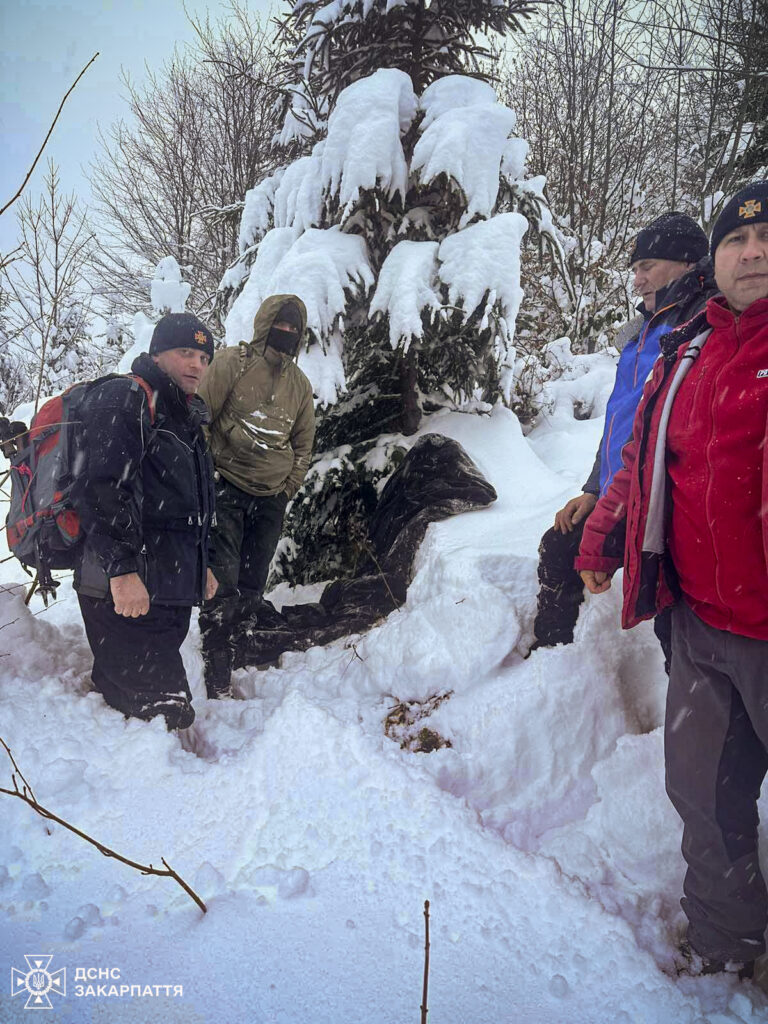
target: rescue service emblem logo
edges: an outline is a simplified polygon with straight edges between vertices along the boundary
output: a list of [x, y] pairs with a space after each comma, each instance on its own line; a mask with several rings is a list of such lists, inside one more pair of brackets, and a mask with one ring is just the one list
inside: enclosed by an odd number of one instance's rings
[[48, 993], [55, 992], [62, 996], [66, 996], [66, 968], [61, 968], [51, 973], [48, 969], [53, 955], [24, 955], [29, 970], [25, 973], [15, 968], [11, 969], [11, 996], [14, 997], [25, 992], [29, 995], [24, 1009], [47, 1009], [54, 1008]]
[[202, 346], [206, 344], [207, 339], [203, 331], [197, 330], [194, 335], [194, 339], [198, 344]]
[[745, 204], [739, 207], [739, 217], [746, 219], [752, 218], [762, 211], [762, 202], [759, 200], [750, 199], [745, 202]]

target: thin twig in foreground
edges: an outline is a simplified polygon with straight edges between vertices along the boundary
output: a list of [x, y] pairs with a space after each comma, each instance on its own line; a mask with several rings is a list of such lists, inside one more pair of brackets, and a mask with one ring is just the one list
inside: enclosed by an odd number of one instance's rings
[[421, 1011], [421, 1024], [427, 1024], [428, 1006], [427, 1008], [428, 988], [429, 964], [429, 952], [430, 948], [429, 937], [429, 901], [425, 900], [424, 907], [425, 929], [425, 953], [423, 983], [423, 989]]
[[[141, 872], [142, 874], [173, 878], [199, 906], [203, 913], [207, 913], [207, 908], [204, 902], [178, 874], [168, 864], [165, 858], [161, 857], [165, 870], [154, 868], [151, 864], [145, 865], [131, 860], [105, 846], [38, 803], [29, 784], [20, 770], [7, 743], [0, 736], [0, 743], [7, 753], [14, 770], [11, 776], [14, 788], [11, 790], [0, 787], [0, 793], [17, 797], [26, 803], [37, 813], [44, 818], [56, 822], [95, 847], [106, 857], [115, 859]], [[22, 783], [23, 788], [19, 789], [17, 774]]]

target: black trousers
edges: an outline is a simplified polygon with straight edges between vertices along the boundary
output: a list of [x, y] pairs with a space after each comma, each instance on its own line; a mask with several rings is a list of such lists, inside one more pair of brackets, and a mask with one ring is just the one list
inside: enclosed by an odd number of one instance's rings
[[160, 714], [164, 715], [169, 728], [186, 728], [195, 716], [190, 704], [191, 696], [180, 650], [189, 628], [191, 608], [153, 604], [145, 616], [130, 618], [116, 614], [110, 601], [78, 595], [87, 638], [94, 658], [92, 681], [107, 703], [129, 717], [148, 719]]
[[765, 931], [768, 924], [768, 895], [758, 860], [758, 796], [768, 768], [768, 703], [765, 696], [768, 679], [768, 642], [719, 630], [704, 623], [683, 601], [673, 611], [673, 654], [666, 711], [665, 750], [667, 792], [684, 823], [682, 851], [687, 864], [682, 905], [689, 922], [688, 937], [696, 952], [716, 960], [753, 960], [765, 951]]
[[[576, 558], [587, 518], [575, 525], [573, 531], [564, 534], [552, 527], [543, 535], [539, 548], [537, 614], [534, 621], [534, 636], [543, 647], [572, 643], [580, 607], [584, 600], [584, 584], [579, 574], [573, 567]], [[670, 672], [671, 642], [671, 611], [665, 611], [654, 618], [654, 630], [664, 653], [666, 672]]]
[[573, 635], [581, 604], [584, 600], [584, 584], [574, 567], [586, 520], [581, 520], [570, 533], [562, 533], [553, 527], [546, 531], [540, 542], [538, 570], [539, 590], [537, 601], [537, 613], [534, 623], [534, 633], [537, 640], [544, 646], [573, 643]]
[[199, 619], [204, 656], [227, 647], [230, 643], [234, 627], [245, 617], [257, 609], [265, 588], [271, 562], [281, 535], [287, 500], [286, 494], [259, 497], [249, 494], [222, 478], [216, 488], [216, 526], [213, 532], [215, 556], [210, 566], [219, 584], [216, 596], [204, 605]]

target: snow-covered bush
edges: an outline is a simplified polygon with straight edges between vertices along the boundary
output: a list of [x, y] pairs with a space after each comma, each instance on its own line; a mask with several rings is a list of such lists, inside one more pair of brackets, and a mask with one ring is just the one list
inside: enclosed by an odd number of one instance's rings
[[184, 312], [191, 288], [191, 284], [183, 281], [180, 267], [176, 259], [169, 255], [160, 260], [157, 265], [150, 289], [151, 300], [153, 309], [160, 314]]

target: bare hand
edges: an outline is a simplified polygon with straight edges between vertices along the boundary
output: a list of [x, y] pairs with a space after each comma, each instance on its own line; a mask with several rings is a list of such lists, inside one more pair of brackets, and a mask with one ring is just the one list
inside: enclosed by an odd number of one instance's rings
[[554, 528], [564, 534], [573, 530], [574, 526], [587, 517], [593, 510], [597, 502], [597, 497], [590, 493], [584, 493], [568, 501], [565, 506], [556, 513]]
[[581, 570], [580, 575], [588, 591], [593, 594], [600, 594], [606, 592], [611, 586], [611, 580], [609, 574], [603, 571]]
[[211, 569], [208, 567], [207, 572], [206, 583], [204, 596], [206, 601], [212, 600], [215, 595], [219, 585], [217, 580]]
[[150, 600], [148, 592], [140, 577], [136, 572], [110, 578], [110, 589], [114, 605], [115, 613], [126, 617], [136, 618], [147, 614], [150, 607]]

